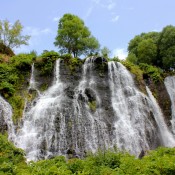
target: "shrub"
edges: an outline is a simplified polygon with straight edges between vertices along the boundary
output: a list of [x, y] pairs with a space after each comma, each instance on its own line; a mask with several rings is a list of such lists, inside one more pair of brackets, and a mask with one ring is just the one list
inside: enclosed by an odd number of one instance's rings
[[14, 67], [23, 72], [26, 72], [27, 70], [27, 72], [31, 70], [31, 66], [32, 62], [35, 58], [35, 55], [31, 54], [18, 54], [20, 55], [13, 56], [10, 60], [10, 62]]
[[150, 76], [150, 77], [155, 83], [158, 82], [162, 81], [162, 75], [163, 73], [160, 68], [150, 65], [149, 65], [145, 63], [140, 63], [139, 66], [144, 72], [146, 74]]
[[41, 75], [52, 75], [52, 74], [54, 67], [54, 63], [56, 60], [57, 59], [60, 57], [58, 53], [54, 51], [45, 51], [37, 58], [36, 59], [36, 65], [35, 63], [36, 67], [38, 67], [41, 71]]

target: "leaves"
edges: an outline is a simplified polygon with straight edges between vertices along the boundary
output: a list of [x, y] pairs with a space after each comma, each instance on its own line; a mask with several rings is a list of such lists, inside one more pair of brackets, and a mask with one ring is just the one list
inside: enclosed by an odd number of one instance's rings
[[2, 20], [4, 21], [0, 21], [0, 42], [4, 44], [6, 46], [10, 48], [20, 47], [20, 45], [27, 45], [28, 43], [29, 38], [30, 40], [30, 36], [28, 35], [23, 35], [21, 34], [23, 29], [23, 27], [18, 19], [13, 25], [7, 20]]
[[83, 20], [81, 20], [78, 16], [70, 14], [65, 14], [60, 20], [58, 26], [57, 36], [56, 36], [54, 44], [59, 47], [62, 53], [66, 53], [73, 54], [75, 58], [76, 57], [79, 56], [83, 54], [89, 54], [90, 52], [94, 52], [99, 48], [99, 44], [96, 38], [94, 38], [89, 30], [84, 24]]

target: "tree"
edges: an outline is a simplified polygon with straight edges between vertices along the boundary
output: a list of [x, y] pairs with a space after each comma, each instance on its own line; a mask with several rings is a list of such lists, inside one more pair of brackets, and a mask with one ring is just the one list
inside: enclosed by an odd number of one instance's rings
[[104, 57], [108, 57], [111, 52], [106, 46], [102, 48], [101, 51], [101, 55]]
[[54, 44], [60, 48], [60, 52], [62, 53], [66, 53], [73, 54], [75, 58], [76, 57], [79, 56], [83, 54], [87, 54], [90, 52], [94, 52], [98, 50], [99, 48], [99, 44], [96, 38], [92, 36], [90, 31], [89, 30], [84, 24], [83, 20], [81, 20], [78, 16], [70, 14], [65, 14], [59, 21], [57, 34]]
[[138, 55], [138, 62], [141, 63], [154, 64], [156, 59], [157, 53], [157, 47], [155, 43], [154, 45], [154, 41], [151, 39], [146, 39], [142, 40], [139, 44], [137, 49]]
[[161, 62], [161, 66], [165, 69], [175, 68], [175, 63], [174, 65], [175, 61], [175, 27], [171, 25], [164, 27], [161, 33], [160, 34], [159, 40], [158, 43], [158, 51]]
[[22, 46], [20, 45], [25, 45], [29, 44], [27, 43], [30, 38], [30, 36], [26, 35], [22, 35], [21, 32], [22, 34], [23, 27], [18, 19], [13, 25], [7, 20], [6, 20], [1, 21], [0, 19], [0, 43], [1, 43], [10, 48], [12, 48], [10, 49], [17, 47], [15, 48]]

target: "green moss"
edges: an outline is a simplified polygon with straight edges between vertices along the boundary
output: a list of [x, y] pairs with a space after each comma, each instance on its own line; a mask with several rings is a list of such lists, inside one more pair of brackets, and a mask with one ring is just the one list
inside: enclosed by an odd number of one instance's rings
[[19, 95], [15, 95], [11, 97], [8, 99], [8, 100], [11, 105], [13, 109], [13, 114], [12, 119], [13, 117], [13, 122], [16, 124], [19, 120], [20, 119], [22, 118], [24, 108], [25, 102], [25, 98]]
[[48, 83], [43, 83], [40, 87], [40, 89], [39, 90], [43, 92], [48, 89]]
[[90, 101], [92, 102], [88, 102], [88, 105], [91, 111], [95, 112], [96, 110], [97, 104], [96, 106], [96, 101]]

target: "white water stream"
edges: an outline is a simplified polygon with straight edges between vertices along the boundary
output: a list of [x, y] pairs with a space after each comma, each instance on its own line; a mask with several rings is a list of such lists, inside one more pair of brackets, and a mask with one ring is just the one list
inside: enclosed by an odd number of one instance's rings
[[168, 93], [171, 101], [171, 121], [173, 134], [175, 135], [175, 76], [168, 76], [170, 77], [166, 77], [164, 81], [164, 83], [166, 87]]
[[[29, 90], [36, 90], [39, 96], [28, 106], [26, 105], [23, 115], [23, 121], [20, 128], [15, 135], [12, 119], [12, 110], [10, 105], [0, 96], [0, 113], [5, 117], [5, 121], [8, 125], [9, 139], [13, 140], [16, 146], [25, 149], [27, 161], [31, 160], [36, 161], [40, 159], [45, 159], [57, 155], [66, 155], [68, 150], [74, 152], [79, 156], [85, 155], [87, 151], [95, 152], [99, 149], [105, 149], [116, 146], [122, 150], [126, 150], [137, 156], [143, 151], [155, 148], [160, 145], [171, 147], [175, 146], [174, 138], [167, 126], [160, 108], [148, 87], [146, 87], [148, 96], [140, 92], [136, 87], [132, 76], [128, 70], [120, 63], [108, 62], [108, 81], [111, 94], [106, 95], [110, 98], [111, 114], [115, 116], [110, 116], [110, 120], [107, 120], [106, 111], [101, 107], [103, 94], [99, 93], [99, 86], [97, 87], [99, 80], [98, 72], [94, 72], [94, 60], [94, 56], [86, 59], [83, 68], [82, 77], [77, 86], [72, 90], [74, 93], [73, 99], [67, 97], [65, 93], [66, 85], [60, 79], [60, 59], [56, 61], [55, 67], [54, 78], [51, 87], [42, 94], [38, 91], [34, 73], [34, 63], [32, 67]], [[175, 120], [175, 104], [175, 79], [167, 78], [165, 83], [172, 102], [172, 127]]]
[[[30, 160], [34, 160], [34, 161], [40, 158], [46, 158], [53, 155], [55, 150], [55, 149], [59, 150], [63, 149], [63, 144], [65, 143], [64, 130], [65, 121], [62, 114], [60, 114], [60, 133], [56, 133], [55, 124], [54, 125], [55, 118], [61, 106], [61, 101], [63, 97], [63, 88], [64, 86], [62, 82], [60, 81], [59, 76], [59, 72], [60, 60], [56, 60], [55, 75], [55, 79], [53, 85], [38, 98], [29, 111], [25, 112], [23, 118], [23, 124], [21, 128], [18, 132], [16, 137], [15, 144], [19, 147], [25, 150], [27, 159]], [[34, 84], [34, 80], [32, 80], [33, 85]]]
[[162, 138], [163, 144], [163, 146], [170, 147], [174, 147], [175, 145], [175, 140], [172, 134], [169, 130], [164, 120], [164, 117], [162, 112], [157, 102], [156, 101], [156, 100], [152, 94], [149, 88], [146, 85], [146, 89], [149, 97], [152, 103], [153, 109], [155, 115], [155, 119], [159, 128], [160, 134]]

